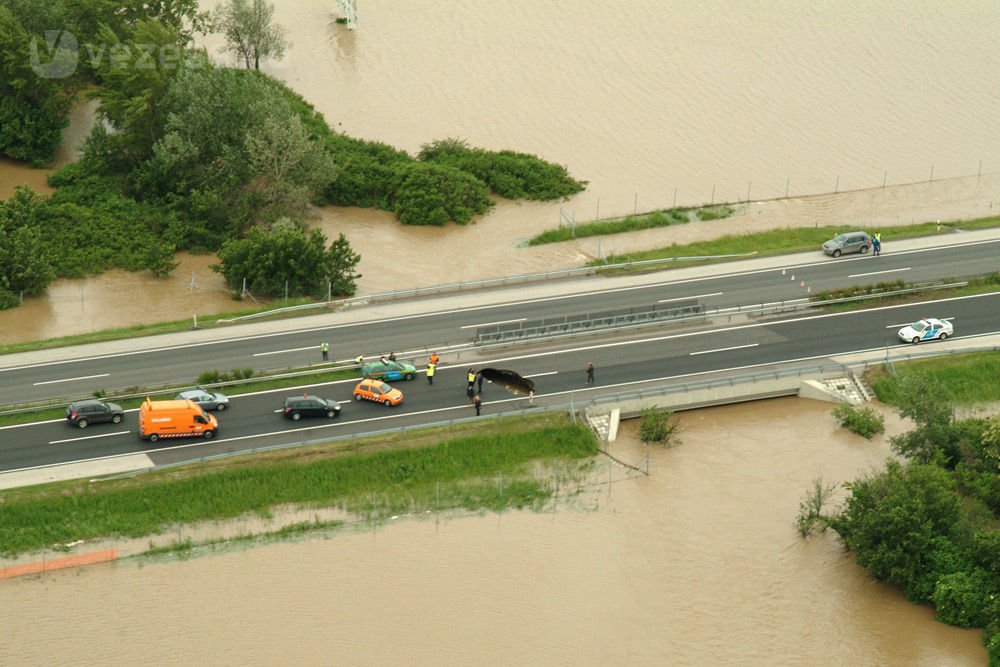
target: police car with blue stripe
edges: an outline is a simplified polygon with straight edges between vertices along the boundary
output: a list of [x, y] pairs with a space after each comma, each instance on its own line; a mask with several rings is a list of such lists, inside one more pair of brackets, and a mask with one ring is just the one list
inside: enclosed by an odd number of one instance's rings
[[902, 341], [917, 344], [923, 341], [937, 339], [944, 340], [953, 334], [953, 326], [950, 321], [933, 318], [924, 318], [917, 322], [899, 329], [898, 336]]

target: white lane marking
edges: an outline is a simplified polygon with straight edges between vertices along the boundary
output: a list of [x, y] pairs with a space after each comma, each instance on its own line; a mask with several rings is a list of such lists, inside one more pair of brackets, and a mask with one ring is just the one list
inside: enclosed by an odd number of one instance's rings
[[665, 303], [672, 302], [695, 299], [717, 296], [724, 294], [724, 292], [713, 292], [715, 293], [710, 293], [685, 297], [680, 297], [669, 299], [663, 299], [658, 301], [657, 303]]
[[911, 270], [911, 267], [906, 267], [904, 268], [892, 269], [881, 271], [853, 274], [848, 275], [849, 278], [861, 277], [875, 275], [879, 275], [884, 274]]
[[130, 433], [130, 431], [121, 431], [123, 432], [118, 432], [81, 437], [57, 440], [48, 442], [50, 445], [81, 441], [123, 435]]
[[689, 356], [694, 356], [713, 353], [756, 347], [760, 345], [758, 343], [723, 348], [693, 352], [689, 353]]
[[283, 350], [265, 352], [255, 353], [251, 356], [255, 357], [272, 355], [292, 352], [296, 352], [308, 350], [314, 350], [318, 346], [308, 346], [306, 347], [302, 347]]
[[[817, 262], [759, 269], [641, 285], [525, 300], [431, 312], [405, 316], [393, 317], [394, 322], [412, 319], [478, 311], [491, 309], [592, 296], [641, 289], [648, 289], [667, 286], [778, 272], [782, 270], [832, 265], [831, 260], [822, 260]], [[0, 373], [9, 371], [30, 369], [60, 364], [82, 362], [221, 344], [225, 344], [283, 336], [317, 332], [325, 332], [348, 327], [364, 326], [379, 322], [379, 320], [369, 320], [358, 322], [294, 330], [234, 338], [110, 354], [71, 360], [63, 360], [3, 368], [0, 368]], [[1000, 242], [997, 238], [979, 241], [949, 245], [948, 248], [959, 248]], [[941, 246], [936, 247], [895, 252], [893, 256], [941, 251]], [[855, 261], [865, 261], [870, 258], [860, 256], [855, 258], [837, 260], [837, 265]]]
[[523, 377], [530, 378], [553, 375], [558, 374], [558, 371], [551, 371], [549, 372], [534, 373], [529, 375], [526, 375]]
[[522, 322], [527, 320], [527, 318], [520, 318], [479, 324], [461, 326], [460, 329], [465, 329], [482, 327], [491, 326], [510, 323]]
[[111, 373], [103, 373], [105, 374], [100, 374], [56, 380], [37, 382], [33, 383], [33, 386], [37, 386], [51, 384], [84, 380], [109, 376]]

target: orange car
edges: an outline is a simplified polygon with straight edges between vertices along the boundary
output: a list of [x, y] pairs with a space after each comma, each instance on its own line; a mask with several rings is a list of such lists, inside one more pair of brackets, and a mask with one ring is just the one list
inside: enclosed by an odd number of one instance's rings
[[401, 404], [403, 400], [403, 393], [380, 380], [374, 379], [366, 379], [357, 384], [353, 391], [353, 396], [356, 401], [367, 400], [383, 404], [387, 407], [394, 406]]

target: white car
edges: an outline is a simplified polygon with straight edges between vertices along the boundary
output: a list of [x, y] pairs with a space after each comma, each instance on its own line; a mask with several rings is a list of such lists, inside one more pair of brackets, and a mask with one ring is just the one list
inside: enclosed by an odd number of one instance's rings
[[944, 340], [953, 334], [953, 326], [950, 321], [933, 318], [924, 318], [917, 322], [906, 326], [902, 328], [898, 331], [898, 335], [901, 340], [915, 344], [928, 340], [939, 339]]

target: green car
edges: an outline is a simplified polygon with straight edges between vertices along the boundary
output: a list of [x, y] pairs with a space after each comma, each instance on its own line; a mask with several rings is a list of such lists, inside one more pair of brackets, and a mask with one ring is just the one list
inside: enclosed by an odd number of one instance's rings
[[378, 379], [385, 381], [410, 380], [414, 379], [417, 371], [414, 365], [408, 363], [395, 361], [376, 361], [365, 364], [362, 368], [362, 377]]

